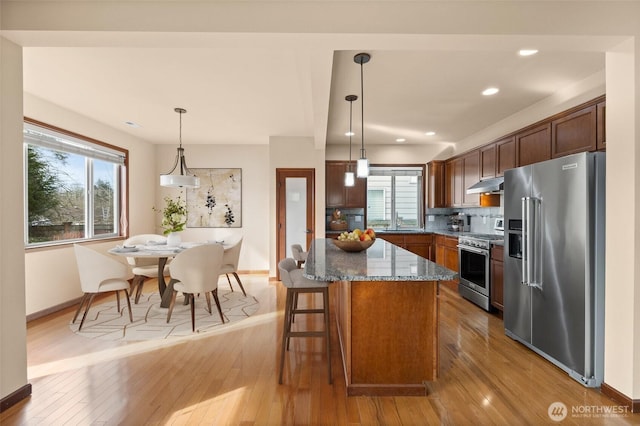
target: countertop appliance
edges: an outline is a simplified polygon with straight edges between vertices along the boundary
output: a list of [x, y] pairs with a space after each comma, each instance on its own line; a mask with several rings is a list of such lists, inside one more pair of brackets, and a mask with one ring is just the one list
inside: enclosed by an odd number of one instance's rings
[[458, 238], [459, 270], [459, 280], [458, 289], [461, 296], [488, 311], [490, 310], [490, 283], [491, 279], [490, 268], [490, 251], [491, 243], [502, 242], [504, 238], [502, 226], [502, 219], [496, 219], [494, 229], [494, 234], [486, 234], [466, 233]]
[[508, 336], [520, 342], [556, 365], [585, 386], [598, 388], [603, 381], [604, 331], [605, 202], [605, 153], [581, 153], [505, 171], [504, 208], [506, 230], [504, 272], [504, 319], [505, 331]]

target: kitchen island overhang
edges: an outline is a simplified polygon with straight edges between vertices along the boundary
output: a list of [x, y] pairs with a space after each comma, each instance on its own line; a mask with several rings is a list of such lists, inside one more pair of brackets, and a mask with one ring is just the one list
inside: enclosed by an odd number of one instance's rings
[[349, 396], [366, 395], [427, 395], [427, 383], [436, 379], [438, 371], [438, 281], [455, 279], [457, 273], [378, 238], [367, 251], [355, 253], [345, 252], [336, 247], [332, 239], [315, 239], [310, 248], [303, 276], [311, 279], [335, 282], [331, 289], [347, 391]]

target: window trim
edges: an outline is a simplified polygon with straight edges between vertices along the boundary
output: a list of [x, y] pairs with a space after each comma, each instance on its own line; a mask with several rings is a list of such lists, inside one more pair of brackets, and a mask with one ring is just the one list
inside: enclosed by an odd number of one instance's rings
[[[419, 211], [418, 212], [418, 229], [424, 229], [425, 225], [426, 205], [426, 190], [428, 177], [426, 171], [427, 173], [426, 163], [421, 163], [417, 164], [413, 163], [399, 163], [379, 164], [370, 164], [370, 171], [375, 168], [383, 171], [382, 175], [385, 175], [384, 171], [392, 171], [399, 168], [402, 169], [407, 169], [407, 173], [404, 175], [411, 176], [418, 176], [422, 177], [421, 192], [420, 190], [418, 195], [422, 198], [418, 202]], [[366, 209], [365, 207], [365, 218], [366, 216]]]
[[[25, 233], [25, 250], [38, 250], [68, 246], [78, 242], [96, 242], [122, 239], [129, 235], [129, 150], [118, 146], [114, 145], [68, 130], [25, 116], [23, 119], [24, 123], [40, 127], [73, 138], [78, 139], [105, 149], [105, 151], [111, 151], [121, 154], [124, 158], [122, 164], [121, 172], [117, 178], [117, 186], [120, 190], [119, 196], [120, 198], [119, 202], [120, 206], [119, 231], [117, 235], [110, 234], [104, 237], [99, 237], [93, 236], [88, 238], [64, 240], [59, 242], [50, 242], [34, 244], [28, 244], [27, 239], [28, 233]], [[27, 192], [26, 172], [26, 162], [23, 171], [23, 216], [25, 231], [28, 225], [28, 209], [26, 196]], [[23, 145], [27, 142], [23, 139]]]

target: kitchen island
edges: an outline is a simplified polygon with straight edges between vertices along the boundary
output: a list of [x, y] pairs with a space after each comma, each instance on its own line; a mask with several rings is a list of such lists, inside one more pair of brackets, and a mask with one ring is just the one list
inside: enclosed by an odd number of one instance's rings
[[334, 282], [331, 289], [348, 395], [426, 395], [425, 382], [436, 380], [438, 369], [438, 281], [454, 279], [457, 273], [381, 239], [377, 239], [368, 250], [356, 253], [345, 252], [336, 247], [332, 239], [315, 239], [310, 248], [303, 275], [310, 279]]

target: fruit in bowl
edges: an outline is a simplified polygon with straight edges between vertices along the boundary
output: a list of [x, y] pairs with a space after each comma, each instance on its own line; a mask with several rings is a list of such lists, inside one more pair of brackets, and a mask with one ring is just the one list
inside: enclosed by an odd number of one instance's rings
[[359, 252], [367, 249], [375, 242], [375, 233], [373, 229], [369, 228], [365, 230], [356, 229], [350, 232], [342, 232], [334, 242], [336, 246], [345, 251], [350, 252]]

